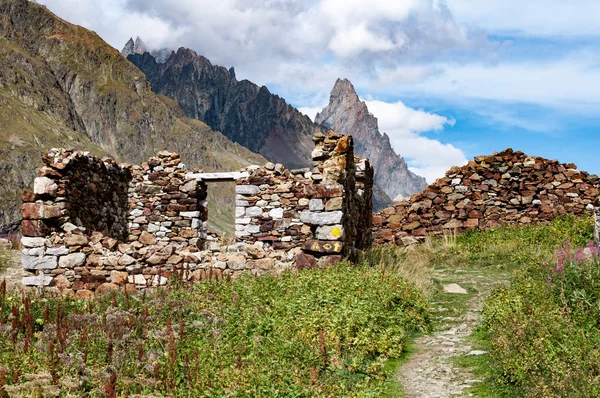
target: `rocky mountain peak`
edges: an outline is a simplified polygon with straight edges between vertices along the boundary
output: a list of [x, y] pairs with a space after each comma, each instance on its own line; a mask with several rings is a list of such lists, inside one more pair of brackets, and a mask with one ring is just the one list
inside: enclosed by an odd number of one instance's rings
[[360, 100], [351, 82], [347, 79], [337, 79], [330, 95], [330, 101], [326, 108], [315, 116], [315, 122], [344, 134], [353, 135], [355, 143], [355, 152], [360, 156], [369, 158], [375, 169], [375, 181], [389, 197], [397, 199], [405, 198], [420, 191], [427, 186], [425, 179], [416, 175], [410, 171], [404, 159], [393, 150], [388, 136], [379, 131], [377, 118], [370, 113], [365, 102]]
[[149, 48], [138, 35], [134, 41], [131, 37], [127, 42], [121, 51], [121, 54], [126, 57], [133, 54], [139, 54], [141, 55], [148, 52], [154, 57], [157, 63], [161, 64], [167, 61], [170, 56], [172, 51], [166, 48], [155, 50], [149, 50]]

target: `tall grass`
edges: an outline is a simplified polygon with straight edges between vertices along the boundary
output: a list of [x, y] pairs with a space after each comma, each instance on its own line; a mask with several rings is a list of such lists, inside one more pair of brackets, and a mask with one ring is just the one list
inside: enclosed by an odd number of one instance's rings
[[[489, 347], [492, 355], [486, 363], [488, 369], [484, 372], [500, 396], [557, 397], [600, 397], [600, 261], [597, 247], [584, 244], [591, 238], [592, 226], [591, 220], [566, 217], [558, 220], [547, 226], [522, 228], [499, 240], [506, 242], [498, 257], [518, 265], [509, 285], [498, 288], [485, 302], [483, 313], [483, 323], [477, 335]], [[478, 240], [473, 236], [469, 242], [476, 246], [490, 244], [486, 239]], [[506, 248], [527, 247], [528, 251], [524, 253], [512, 253]], [[510, 394], [499, 394], [508, 390]]]
[[286, 272], [279, 277], [242, 278], [231, 282], [210, 280], [192, 285], [174, 284], [168, 288], [137, 295], [116, 294], [87, 302], [66, 298], [36, 298], [4, 292], [0, 293], [0, 390], [15, 396], [37, 390], [40, 396], [127, 396], [137, 394], [207, 397], [299, 397], [380, 396], [387, 373], [384, 366], [388, 358], [401, 356], [411, 333], [429, 329], [428, 306], [423, 293], [395, 273], [368, 266], [352, 266], [344, 263], [326, 269]]

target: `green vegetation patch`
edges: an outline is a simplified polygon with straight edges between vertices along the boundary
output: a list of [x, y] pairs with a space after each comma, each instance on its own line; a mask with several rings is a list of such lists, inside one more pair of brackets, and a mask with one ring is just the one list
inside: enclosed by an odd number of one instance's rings
[[[600, 395], [600, 261], [597, 248], [587, 243], [592, 237], [592, 220], [564, 217], [547, 226], [516, 229], [514, 236], [520, 239], [513, 244], [530, 250], [517, 253], [504, 252], [500, 258], [515, 270], [509, 285], [497, 288], [485, 302], [482, 325], [474, 336], [477, 348], [489, 350], [491, 355], [460, 359], [463, 365], [473, 367], [475, 373], [484, 378], [485, 382], [474, 389], [478, 396], [493, 397], [596, 397]], [[486, 238], [465, 237], [473, 247], [486, 247]]]
[[388, 359], [401, 356], [411, 333], [429, 329], [428, 305], [422, 292], [395, 273], [382, 271], [380, 267], [354, 266], [344, 263], [322, 270], [288, 271], [279, 276], [247, 277], [232, 281], [206, 281], [192, 285], [177, 284], [146, 294], [131, 295], [115, 294], [87, 302], [68, 298], [34, 298], [13, 294], [1, 294], [0, 299], [0, 387], [11, 394], [39, 391], [40, 396], [127, 396], [133, 394], [171, 394], [175, 396], [245, 397], [380, 396], [389, 372], [385, 365]]

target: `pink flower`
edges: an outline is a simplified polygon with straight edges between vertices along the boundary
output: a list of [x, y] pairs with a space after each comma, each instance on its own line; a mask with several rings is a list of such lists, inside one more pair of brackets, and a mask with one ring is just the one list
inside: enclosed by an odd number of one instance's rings
[[555, 271], [561, 273], [564, 271], [565, 256], [565, 252], [561, 251], [559, 251], [556, 253], [557, 257], [557, 266], [555, 267]]

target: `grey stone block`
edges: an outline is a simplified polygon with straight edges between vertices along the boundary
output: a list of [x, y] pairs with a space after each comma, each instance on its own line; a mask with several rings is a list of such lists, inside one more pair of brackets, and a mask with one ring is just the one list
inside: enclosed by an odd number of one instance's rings
[[320, 211], [324, 210], [324, 205], [322, 200], [320, 199], [310, 199], [309, 204], [309, 210], [312, 211]]
[[65, 255], [69, 254], [69, 249], [64, 246], [60, 246], [62, 247], [52, 248], [48, 248], [46, 251], [47, 254], [56, 256]]
[[56, 269], [58, 266], [57, 257], [53, 256], [36, 256], [22, 255], [21, 260], [22, 267], [29, 270], [42, 269]]
[[340, 211], [324, 212], [317, 213], [308, 211], [300, 212], [300, 219], [302, 223], [313, 225], [320, 225], [318, 226], [327, 225], [340, 224], [342, 220], [343, 216], [343, 212]]
[[236, 187], [235, 191], [237, 194], [250, 195], [254, 195], [260, 192], [260, 188], [258, 186], [250, 185], [236, 185]]
[[21, 281], [23, 285], [28, 286], [46, 286], [50, 285], [53, 280], [53, 277], [46, 275], [43, 274], [41, 275], [27, 277], [23, 277]]
[[72, 268], [80, 266], [84, 264], [86, 259], [86, 255], [83, 253], [73, 253], [68, 255], [60, 257], [59, 262], [60, 267], [63, 268]]
[[24, 247], [29, 248], [33, 248], [44, 247], [45, 243], [45, 239], [40, 237], [36, 238], [28, 237], [25, 237], [21, 238], [21, 243]]

